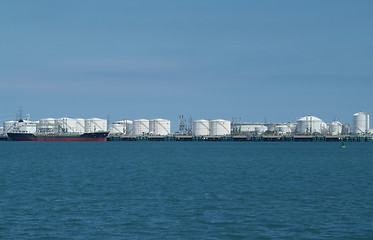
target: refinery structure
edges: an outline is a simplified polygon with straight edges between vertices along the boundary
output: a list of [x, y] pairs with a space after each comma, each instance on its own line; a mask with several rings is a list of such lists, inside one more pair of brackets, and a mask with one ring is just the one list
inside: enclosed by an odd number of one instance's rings
[[204, 119], [184, 119], [183, 115], [179, 116], [179, 132], [171, 132], [171, 121], [162, 118], [129, 120], [125, 119], [109, 124], [106, 119], [94, 118], [85, 119], [81, 118], [47, 118], [36, 121], [30, 121], [29, 114], [27, 118], [14, 121], [5, 121], [0, 128], [0, 136], [4, 139], [14, 133], [23, 133], [51, 135], [56, 134], [82, 134], [104, 132], [108, 133], [107, 139], [116, 140], [157, 139], [163, 139], [178, 136], [182, 139], [188, 139], [191, 137], [194, 139], [225, 139], [229, 137], [236, 137], [236, 139], [247, 139], [247, 137], [267, 137], [269, 139], [277, 139], [289, 136], [293, 137], [306, 136], [316, 136], [337, 137], [348, 136], [369, 137], [373, 135], [373, 131], [369, 126], [369, 114], [365, 112], [359, 112], [352, 115], [352, 126], [347, 123], [342, 123], [336, 120], [330, 123], [326, 123], [321, 119], [315, 116], [309, 115], [299, 118], [295, 123], [291, 122], [283, 123], [252, 123], [237, 121], [234, 117], [232, 121], [221, 119], [208, 120]]

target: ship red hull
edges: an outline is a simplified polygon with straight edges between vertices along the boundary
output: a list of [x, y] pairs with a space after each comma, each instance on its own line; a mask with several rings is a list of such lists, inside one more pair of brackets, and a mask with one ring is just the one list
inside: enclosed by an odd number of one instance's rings
[[81, 135], [72, 136], [70, 135], [36, 135], [29, 133], [8, 133], [8, 137], [13, 141], [106, 141], [107, 139], [108, 132], [98, 132], [96, 133], [85, 133]]

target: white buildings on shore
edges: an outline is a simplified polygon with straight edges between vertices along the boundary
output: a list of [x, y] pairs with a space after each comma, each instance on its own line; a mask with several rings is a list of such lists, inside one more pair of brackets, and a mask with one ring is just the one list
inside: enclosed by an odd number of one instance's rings
[[[289, 122], [285, 123], [238, 123], [223, 119], [207, 120], [203, 119], [195, 120], [190, 122], [190, 131], [186, 134], [191, 134], [197, 136], [214, 136], [245, 135], [250, 134], [259, 135], [263, 134], [284, 135], [296, 134], [299, 135], [330, 135], [334, 136], [351, 134], [362, 135], [373, 134], [373, 130], [369, 128], [369, 114], [365, 112], [358, 112], [353, 115], [353, 119], [352, 129], [348, 123], [343, 124], [336, 120], [328, 124], [318, 117], [309, 115], [297, 119], [296, 123]], [[47, 118], [36, 121], [25, 120], [15, 121], [5, 121], [0, 128], [0, 135], [5, 135], [10, 132], [45, 133], [52, 133], [56, 132], [69, 133], [88, 133], [104, 131], [109, 131], [111, 135], [146, 136], [144, 135], [164, 136], [171, 135], [171, 121], [160, 118], [156, 118], [151, 120], [145, 119], [129, 120], [127, 119], [115, 122], [109, 125], [107, 120], [98, 118], [83, 119], [81, 118]]]

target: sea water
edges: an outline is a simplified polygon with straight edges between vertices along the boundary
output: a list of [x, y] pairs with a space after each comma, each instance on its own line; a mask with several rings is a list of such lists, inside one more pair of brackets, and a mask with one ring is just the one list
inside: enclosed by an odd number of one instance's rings
[[0, 142], [0, 239], [7, 239], [373, 239], [373, 143], [346, 143], [347, 149], [341, 149], [339, 143], [263, 143], [241, 142]]

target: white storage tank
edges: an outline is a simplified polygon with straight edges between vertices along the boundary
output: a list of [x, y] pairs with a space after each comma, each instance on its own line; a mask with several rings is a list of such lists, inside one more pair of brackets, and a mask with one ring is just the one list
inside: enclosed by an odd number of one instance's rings
[[255, 131], [257, 134], [261, 134], [267, 131], [268, 131], [268, 127], [263, 125], [261, 125], [256, 127], [255, 126]]
[[343, 135], [347, 135], [351, 134], [351, 128], [349, 124], [347, 123], [346, 123], [342, 125], [342, 133]]
[[120, 121], [116, 122], [112, 123], [114, 124], [109, 125], [109, 130], [110, 134], [118, 135], [119, 134], [124, 134], [126, 130], [126, 125], [123, 121]]
[[197, 120], [193, 121], [193, 127], [192, 125], [193, 130], [192, 130], [194, 135], [197, 136], [205, 136], [209, 135], [210, 131], [210, 124], [209, 120], [200, 119], [202, 120]]
[[276, 125], [275, 130], [276, 133], [280, 135], [290, 134], [292, 132], [290, 127], [286, 124], [278, 124], [280, 125]]
[[55, 128], [55, 119], [53, 118], [47, 118], [43, 119], [40, 119], [38, 124], [37, 125], [37, 132], [46, 133], [54, 132]]
[[292, 133], [296, 132], [296, 124], [292, 122], [288, 122], [286, 125], [289, 127]]
[[133, 135], [133, 121], [131, 120], [126, 120], [128, 119], [124, 120], [123, 121], [125, 122], [126, 128], [125, 134], [128, 135]]
[[276, 124], [272, 123], [265, 123], [267, 124], [262, 124], [267, 127], [267, 130], [265, 131], [271, 131], [271, 132], [275, 131], [275, 128]]
[[261, 127], [262, 126], [261, 124], [253, 123], [243, 123], [245, 124], [241, 124], [240, 127], [241, 132], [247, 132], [245, 133], [251, 132], [255, 132], [255, 130], [257, 127]]
[[74, 119], [65, 117], [63, 118], [58, 118], [54, 120], [55, 131], [57, 132], [72, 133], [84, 133], [85, 131], [85, 120], [80, 118], [76, 119]]
[[329, 128], [329, 133], [332, 135], [340, 135], [342, 132], [342, 124], [338, 121], [332, 121], [334, 122], [330, 123]]
[[296, 129], [297, 133], [319, 133], [323, 134], [327, 133], [328, 129], [327, 124], [317, 117], [308, 115], [302, 118], [298, 119], [297, 123], [297, 127]]
[[369, 129], [369, 114], [365, 112], [358, 112], [353, 115], [353, 132], [356, 134], [365, 134]]
[[132, 135], [139, 136], [149, 134], [149, 120], [145, 119], [138, 119], [133, 121], [133, 128]]
[[92, 118], [88, 119], [85, 119], [85, 132], [87, 133], [98, 132], [107, 131], [107, 120], [98, 118]]
[[231, 122], [227, 120], [219, 119], [215, 119], [217, 120], [211, 120], [210, 123], [210, 134], [208, 135], [215, 136], [221, 136], [230, 135], [231, 133]]
[[133, 121], [126, 119], [118, 121], [117, 121], [113, 123], [113, 124], [109, 126], [109, 130], [111, 134], [119, 134], [119, 133], [128, 135], [132, 135], [133, 125]]
[[149, 130], [151, 134], [165, 136], [165, 135], [169, 135], [171, 131], [171, 124], [170, 120], [168, 120], [157, 118], [159, 119], [154, 119], [150, 121]]
[[[76, 129], [75, 127], [76, 132], [80, 133], [84, 133], [85, 131], [85, 119], [79, 118], [75, 119], [74, 118], [75, 122], [76, 126], [75, 124]], [[105, 121], [107, 125], [107, 121], [105, 119]], [[107, 126], [106, 127], [107, 129]]]

